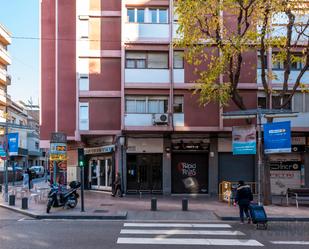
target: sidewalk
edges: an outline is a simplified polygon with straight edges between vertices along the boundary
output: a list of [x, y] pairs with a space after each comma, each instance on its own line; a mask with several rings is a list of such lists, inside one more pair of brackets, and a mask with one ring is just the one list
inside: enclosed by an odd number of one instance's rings
[[[187, 220], [206, 221], [231, 220], [238, 220], [238, 207], [233, 206], [229, 207], [226, 203], [220, 202], [216, 199], [205, 196], [190, 196], [186, 198], [189, 200], [189, 211], [181, 211], [182, 196], [164, 196], [156, 195], [157, 201], [157, 211], [150, 211], [152, 196], [148, 195], [139, 196], [137, 195], [128, 195], [122, 198], [117, 197], [113, 197], [108, 193], [93, 191], [85, 191], [85, 212], [80, 213], [80, 198], [79, 203], [75, 209], [52, 208], [50, 214], [46, 214], [46, 203], [35, 203], [34, 201], [28, 202], [29, 210], [21, 210], [21, 201], [17, 198], [15, 207], [8, 206], [8, 204], [3, 201], [2, 194], [0, 200], [0, 207], [5, 207], [24, 214], [34, 218], [43, 219], [117, 219], [140, 220], [183, 221]], [[274, 200], [278, 204], [265, 207], [269, 219], [275, 221], [309, 221], [309, 206], [300, 206], [298, 210], [293, 204], [288, 207], [279, 204], [281, 200]]]

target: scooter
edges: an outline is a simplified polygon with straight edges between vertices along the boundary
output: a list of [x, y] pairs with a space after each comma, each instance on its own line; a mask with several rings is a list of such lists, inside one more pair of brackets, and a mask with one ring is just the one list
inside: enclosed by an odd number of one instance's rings
[[62, 207], [75, 208], [78, 202], [79, 194], [78, 195], [77, 190], [81, 185], [81, 183], [76, 181], [72, 181], [69, 185], [71, 189], [62, 189], [61, 186], [57, 185], [51, 185], [51, 189], [48, 195], [48, 201], [46, 211], [48, 214], [50, 211], [51, 207]]

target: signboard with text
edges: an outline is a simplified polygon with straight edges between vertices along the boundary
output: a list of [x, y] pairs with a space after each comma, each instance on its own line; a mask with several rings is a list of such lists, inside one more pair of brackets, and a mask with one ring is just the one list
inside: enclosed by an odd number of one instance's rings
[[18, 150], [19, 134], [17, 133], [9, 133], [8, 136], [9, 153], [10, 156], [17, 156], [18, 154]]
[[278, 153], [286, 153], [291, 152], [291, 124], [289, 120], [285, 122], [267, 123], [263, 125], [264, 131], [264, 150], [265, 154]]

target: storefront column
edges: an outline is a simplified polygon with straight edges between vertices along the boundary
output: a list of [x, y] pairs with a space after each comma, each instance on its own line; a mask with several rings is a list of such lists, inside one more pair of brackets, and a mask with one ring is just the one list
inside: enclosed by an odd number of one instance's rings
[[217, 195], [218, 193], [218, 149], [218, 139], [216, 138], [211, 138], [210, 141], [209, 160], [209, 191], [208, 191], [210, 195]]
[[[162, 171], [163, 177], [163, 194], [166, 195], [170, 195], [171, 193], [171, 183], [172, 185], [171, 178], [171, 142], [170, 138], [164, 138], [163, 145], [164, 150], [163, 153], [163, 167]], [[169, 150], [169, 152], [166, 151]]]

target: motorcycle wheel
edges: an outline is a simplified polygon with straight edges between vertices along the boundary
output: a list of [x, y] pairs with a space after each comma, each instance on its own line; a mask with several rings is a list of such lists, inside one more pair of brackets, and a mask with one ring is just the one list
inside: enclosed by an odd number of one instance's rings
[[51, 208], [53, 204], [53, 200], [49, 200], [47, 204], [46, 213], [49, 213]]
[[72, 197], [71, 201], [72, 200], [74, 200], [74, 201], [73, 205], [72, 203], [68, 203], [68, 206], [71, 208], [75, 208], [77, 205], [78, 201], [76, 197], [77, 196]]

